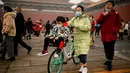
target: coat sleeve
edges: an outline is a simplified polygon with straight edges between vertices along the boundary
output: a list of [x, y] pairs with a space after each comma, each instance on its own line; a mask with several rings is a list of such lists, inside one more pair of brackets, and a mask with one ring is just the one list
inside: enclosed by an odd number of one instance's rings
[[6, 23], [4, 24], [6, 24], [5, 28], [3, 32], [10, 32], [8, 31], [12, 28], [13, 22], [13, 18], [11, 16], [7, 16], [6, 19]]
[[69, 22], [68, 20], [68, 24], [69, 26], [73, 26], [74, 25], [74, 21], [75, 17], [73, 17]]
[[78, 26], [81, 31], [90, 31], [91, 27], [91, 24], [89, 18], [85, 18], [85, 23], [83, 24], [79, 24]]
[[103, 19], [104, 17], [103, 13], [101, 13], [96, 22], [98, 24], [102, 24], [103, 23]]
[[121, 22], [121, 18], [119, 14], [115, 14], [117, 15], [116, 18], [116, 27], [112, 30], [117, 33], [118, 33], [118, 32], [121, 27], [122, 23]]

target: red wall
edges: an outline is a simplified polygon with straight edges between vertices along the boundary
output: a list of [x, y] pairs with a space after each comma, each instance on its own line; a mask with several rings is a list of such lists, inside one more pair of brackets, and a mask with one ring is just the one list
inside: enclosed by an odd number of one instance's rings
[[[28, 17], [31, 17], [33, 21], [36, 21], [42, 19], [46, 22], [48, 20], [52, 21], [58, 16], [66, 16], [71, 18], [73, 15], [74, 14], [71, 14], [67, 13], [69, 14], [61, 13], [54, 13], [40, 12], [24, 12], [23, 10], [23, 13], [26, 20]], [[129, 5], [123, 5], [115, 7], [116, 11], [119, 12], [123, 20], [124, 19], [125, 21], [129, 21], [130, 19], [130, 9], [129, 11], [130, 7], [130, 3]], [[89, 15], [94, 15], [95, 19], [99, 16], [102, 11], [103, 13], [103, 9], [98, 9], [100, 10], [91, 11], [93, 12], [88, 12]], [[0, 12], [0, 17], [2, 14], [0, 10]]]
[[[22, 11], [22, 12], [24, 16], [25, 20], [28, 20], [26, 19], [30, 17], [30, 19], [31, 17], [33, 21], [36, 21], [41, 19], [46, 22], [46, 21], [50, 20], [51, 21], [55, 20], [57, 16], [62, 16], [71, 18], [72, 16], [73, 18], [73, 14], [71, 13], [57, 13], [47, 12], [49, 13], [45, 12], [39, 12], [41, 11], [37, 12], [32, 12], [26, 11]], [[0, 16], [1, 18], [3, 14], [1, 10], [0, 12]]]
[[59, 16], [72, 17], [74, 15], [70, 13], [49, 13], [45, 12], [47, 13], [43, 12], [23, 12], [23, 14], [26, 20], [28, 17], [31, 17], [33, 21], [36, 21], [41, 19], [46, 22], [46, 21], [50, 20], [51, 21], [55, 20], [57, 16]]
[[[129, 11], [130, 7], [130, 3], [129, 5], [124, 5], [115, 7], [115, 10], [119, 13], [122, 18], [123, 19], [125, 20], [123, 21], [129, 21], [130, 19], [130, 9]], [[89, 15], [93, 15], [95, 18], [95, 19], [99, 16], [102, 11], [103, 13], [103, 9], [99, 9], [101, 10], [91, 11], [93, 12], [88, 12]]]

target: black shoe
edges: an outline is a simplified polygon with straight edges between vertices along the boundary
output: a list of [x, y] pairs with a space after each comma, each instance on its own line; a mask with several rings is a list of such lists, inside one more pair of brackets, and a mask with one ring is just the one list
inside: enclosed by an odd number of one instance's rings
[[108, 71], [112, 71], [112, 61], [107, 61], [103, 64], [106, 65], [107, 65], [107, 67]]
[[104, 65], [108, 65], [108, 61], [107, 60], [104, 64]]
[[18, 50], [15, 50], [14, 53], [15, 56], [18, 56]]
[[31, 52], [32, 48], [31, 46], [29, 49], [28, 47], [28, 51], [27, 54], [29, 54]]
[[15, 61], [15, 57], [12, 57], [6, 60], [7, 61]]
[[112, 71], [112, 61], [107, 61], [103, 64], [106, 65], [107, 65], [107, 67], [108, 71]]
[[108, 63], [107, 67], [108, 71], [112, 71], [112, 62], [108, 62]]

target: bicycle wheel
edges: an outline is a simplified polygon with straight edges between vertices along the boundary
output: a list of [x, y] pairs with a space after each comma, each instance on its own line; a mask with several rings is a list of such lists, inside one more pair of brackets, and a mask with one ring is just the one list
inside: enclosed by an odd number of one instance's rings
[[75, 53], [73, 50], [72, 57], [74, 64], [79, 64], [80, 61], [78, 57], [74, 57], [74, 53]]
[[58, 53], [58, 50], [57, 50], [53, 51], [53, 52], [50, 57], [48, 63], [48, 73], [60, 73], [62, 69], [64, 61], [64, 56], [62, 51]]

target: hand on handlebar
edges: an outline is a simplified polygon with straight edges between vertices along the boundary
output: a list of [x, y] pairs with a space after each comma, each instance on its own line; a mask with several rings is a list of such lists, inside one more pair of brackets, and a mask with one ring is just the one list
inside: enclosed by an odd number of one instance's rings
[[55, 37], [55, 40], [58, 40], [59, 38], [60, 37]]
[[50, 37], [50, 39], [53, 39], [55, 37]]

